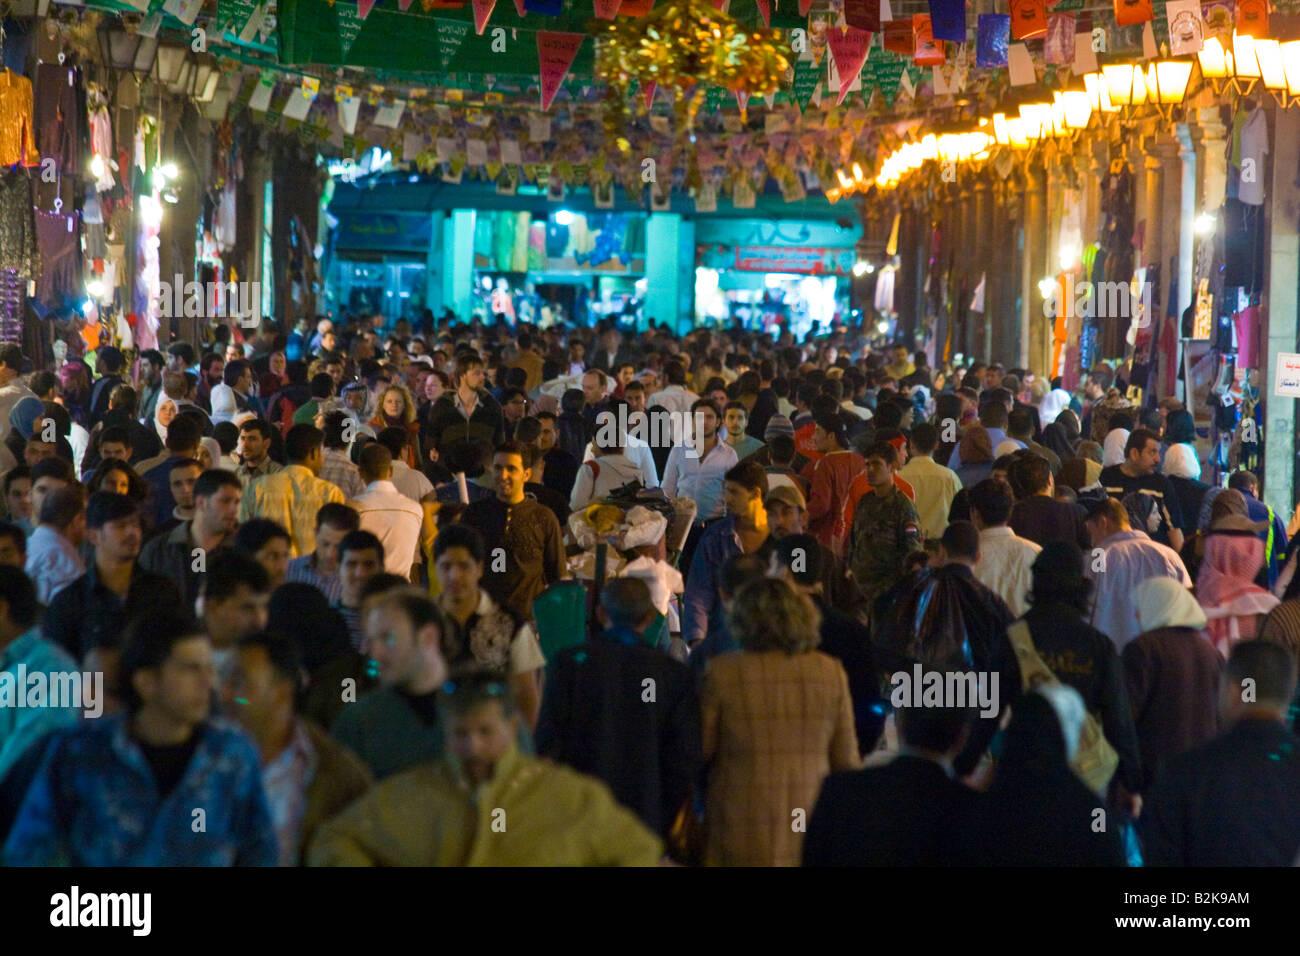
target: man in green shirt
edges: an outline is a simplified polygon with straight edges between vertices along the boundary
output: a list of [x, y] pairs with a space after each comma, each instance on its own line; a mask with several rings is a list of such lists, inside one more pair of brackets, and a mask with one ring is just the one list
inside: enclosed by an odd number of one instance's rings
[[881, 441], [871, 446], [865, 455], [866, 477], [871, 489], [858, 500], [851, 530], [850, 567], [866, 601], [872, 602], [901, 579], [906, 555], [922, 548], [919, 517], [913, 504], [894, 483], [896, 452], [891, 444]]

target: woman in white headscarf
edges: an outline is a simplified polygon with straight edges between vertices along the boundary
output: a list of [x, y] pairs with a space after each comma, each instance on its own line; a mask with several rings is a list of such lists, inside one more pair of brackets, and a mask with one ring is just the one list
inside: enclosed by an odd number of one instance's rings
[[1177, 494], [1182, 520], [1180, 527], [1186, 539], [1198, 530], [1200, 512], [1206, 494], [1211, 486], [1199, 480], [1201, 472], [1201, 466], [1193, 446], [1185, 443], [1174, 443], [1167, 448], [1162, 469]]
[[1187, 751], [1217, 734], [1218, 690], [1223, 659], [1203, 634], [1208, 619], [1192, 592], [1170, 577], [1154, 577], [1141, 582], [1134, 595], [1137, 617], [1142, 633], [1124, 647], [1121, 655], [1126, 675], [1145, 780], [1148, 784], [1159, 758]]
[[165, 444], [168, 428], [177, 415], [179, 410], [175, 401], [171, 398], [161, 397], [156, 405], [154, 417], [154, 428], [160, 440]]
[[1128, 429], [1114, 428], [1106, 435], [1103, 445], [1103, 454], [1102, 467], [1108, 467], [1122, 464], [1126, 459], [1125, 449], [1130, 433]]

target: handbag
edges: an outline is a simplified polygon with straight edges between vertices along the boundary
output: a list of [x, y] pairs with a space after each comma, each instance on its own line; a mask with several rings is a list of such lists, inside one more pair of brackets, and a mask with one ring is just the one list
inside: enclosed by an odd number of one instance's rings
[[698, 867], [704, 864], [706, 841], [704, 822], [696, 812], [694, 793], [684, 801], [669, 830], [666, 852], [669, 858], [680, 865]]
[[[1118, 767], [1118, 754], [1106, 739], [1099, 721], [1090, 713], [1086, 713], [1074, 757], [1070, 763], [1071, 769], [1094, 793], [1104, 794]], [[1008, 634], [1016, 653], [1025, 690], [1031, 690], [1041, 685], [1061, 683], [1035, 649], [1029, 627], [1023, 620], [1017, 620], [1008, 627]]]

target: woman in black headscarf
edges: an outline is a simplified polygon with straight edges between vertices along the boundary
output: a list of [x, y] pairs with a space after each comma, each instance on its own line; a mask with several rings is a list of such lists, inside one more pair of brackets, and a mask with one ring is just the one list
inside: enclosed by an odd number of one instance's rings
[[[1054, 706], [1043, 693], [1035, 692], [1022, 695], [1014, 706], [991, 788], [977, 799], [969, 821], [965, 852], [969, 852], [968, 864], [986, 866], [1122, 866], [1126, 863], [1118, 827], [1108, 818], [1104, 827], [1097, 826], [1100, 799], [1071, 770], [1068, 763], [1066, 732]], [[1052, 685], [1054, 693], [1078, 696], [1073, 689]], [[1071, 732], [1077, 746], [1078, 725]]]
[[1054, 452], [1063, 463], [1075, 457], [1080, 437], [1080, 424], [1077, 416], [1071, 409], [1065, 409], [1058, 416], [1055, 421], [1044, 427], [1042, 435], [1042, 444]]

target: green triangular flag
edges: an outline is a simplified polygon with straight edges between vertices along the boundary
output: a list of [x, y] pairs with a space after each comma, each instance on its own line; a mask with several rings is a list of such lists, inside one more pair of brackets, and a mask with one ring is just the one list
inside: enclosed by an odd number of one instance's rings
[[875, 77], [885, 99], [886, 104], [892, 108], [905, 67], [905, 62], [902, 58], [882, 52], [881, 58], [875, 63]]
[[444, 20], [435, 20], [437, 33], [437, 45], [438, 53], [443, 69], [447, 70], [472, 26], [469, 21]]
[[345, 60], [363, 24], [356, 7], [350, 3], [335, 3], [334, 7], [338, 20], [339, 37], [341, 48], [341, 59]]
[[793, 96], [801, 112], [804, 112], [813, 95], [820, 78], [821, 71], [813, 62], [801, 60], [796, 62], [793, 83]]

